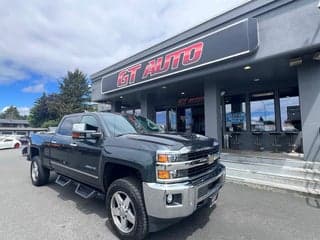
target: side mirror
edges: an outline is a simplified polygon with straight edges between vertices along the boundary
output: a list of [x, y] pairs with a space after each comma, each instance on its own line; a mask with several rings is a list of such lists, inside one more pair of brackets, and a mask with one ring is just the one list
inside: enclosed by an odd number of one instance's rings
[[102, 134], [101, 132], [98, 132], [94, 130], [85, 130], [87, 129], [87, 125], [84, 123], [75, 123], [77, 124], [73, 124], [72, 131], [72, 138], [75, 139], [97, 139], [101, 138]]

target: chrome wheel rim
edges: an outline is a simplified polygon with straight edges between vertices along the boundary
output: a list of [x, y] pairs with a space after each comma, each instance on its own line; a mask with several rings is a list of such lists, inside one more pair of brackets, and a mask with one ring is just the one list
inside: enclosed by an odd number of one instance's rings
[[37, 181], [38, 179], [39, 173], [38, 164], [34, 161], [32, 161], [31, 173], [32, 179], [33, 181]]
[[128, 233], [132, 231], [134, 229], [136, 222], [136, 212], [132, 201], [129, 196], [125, 193], [120, 191], [116, 191], [112, 196], [110, 205], [111, 213], [113, 220], [118, 229], [124, 233]]

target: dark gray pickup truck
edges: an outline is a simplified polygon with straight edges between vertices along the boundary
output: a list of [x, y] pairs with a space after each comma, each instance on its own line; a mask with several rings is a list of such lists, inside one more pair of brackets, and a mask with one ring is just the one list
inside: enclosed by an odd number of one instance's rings
[[55, 133], [47, 134], [32, 134], [29, 150], [31, 180], [34, 186], [39, 186], [48, 183], [50, 171], [55, 171], [58, 175], [56, 182], [63, 187], [71, 183], [76, 185], [75, 192], [86, 199], [104, 193], [107, 212], [110, 221], [116, 232], [121, 239], [143, 239], [149, 232], [156, 231], [190, 215], [199, 208], [203, 206], [207, 207], [215, 205], [220, 190], [224, 183], [225, 175], [225, 167], [219, 163], [219, 145], [216, 140], [196, 134], [160, 133], [148, 133], [137, 128], [124, 117], [118, 114], [106, 113], [82, 113], [64, 116]]

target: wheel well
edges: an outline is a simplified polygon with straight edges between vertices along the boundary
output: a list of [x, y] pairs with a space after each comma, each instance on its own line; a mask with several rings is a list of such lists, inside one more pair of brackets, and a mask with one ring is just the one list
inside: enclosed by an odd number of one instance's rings
[[104, 168], [104, 180], [103, 185], [104, 183], [104, 188], [107, 192], [107, 189], [112, 182], [117, 179], [125, 177], [130, 177], [128, 176], [134, 177], [139, 180], [141, 181], [142, 180], [140, 172], [136, 169], [131, 167], [129, 167], [122, 165], [111, 163], [107, 163]]
[[39, 149], [33, 147], [31, 148], [30, 149], [30, 156], [31, 158], [35, 156], [39, 156]]

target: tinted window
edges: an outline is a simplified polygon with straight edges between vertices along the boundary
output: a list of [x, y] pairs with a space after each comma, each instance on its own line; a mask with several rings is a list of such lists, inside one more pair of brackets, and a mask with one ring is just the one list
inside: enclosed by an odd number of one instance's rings
[[12, 142], [14, 140], [10, 139], [5, 139], [4, 143], [5, 142]]
[[86, 130], [92, 130], [97, 131], [99, 127], [99, 126], [98, 122], [96, 118], [92, 116], [84, 116], [81, 121], [81, 123], [85, 123], [86, 125]]
[[58, 133], [62, 135], [66, 135], [71, 136], [72, 132], [72, 127], [74, 123], [78, 123], [80, 121], [80, 117], [78, 116], [74, 117], [68, 117], [64, 119], [58, 131]]

